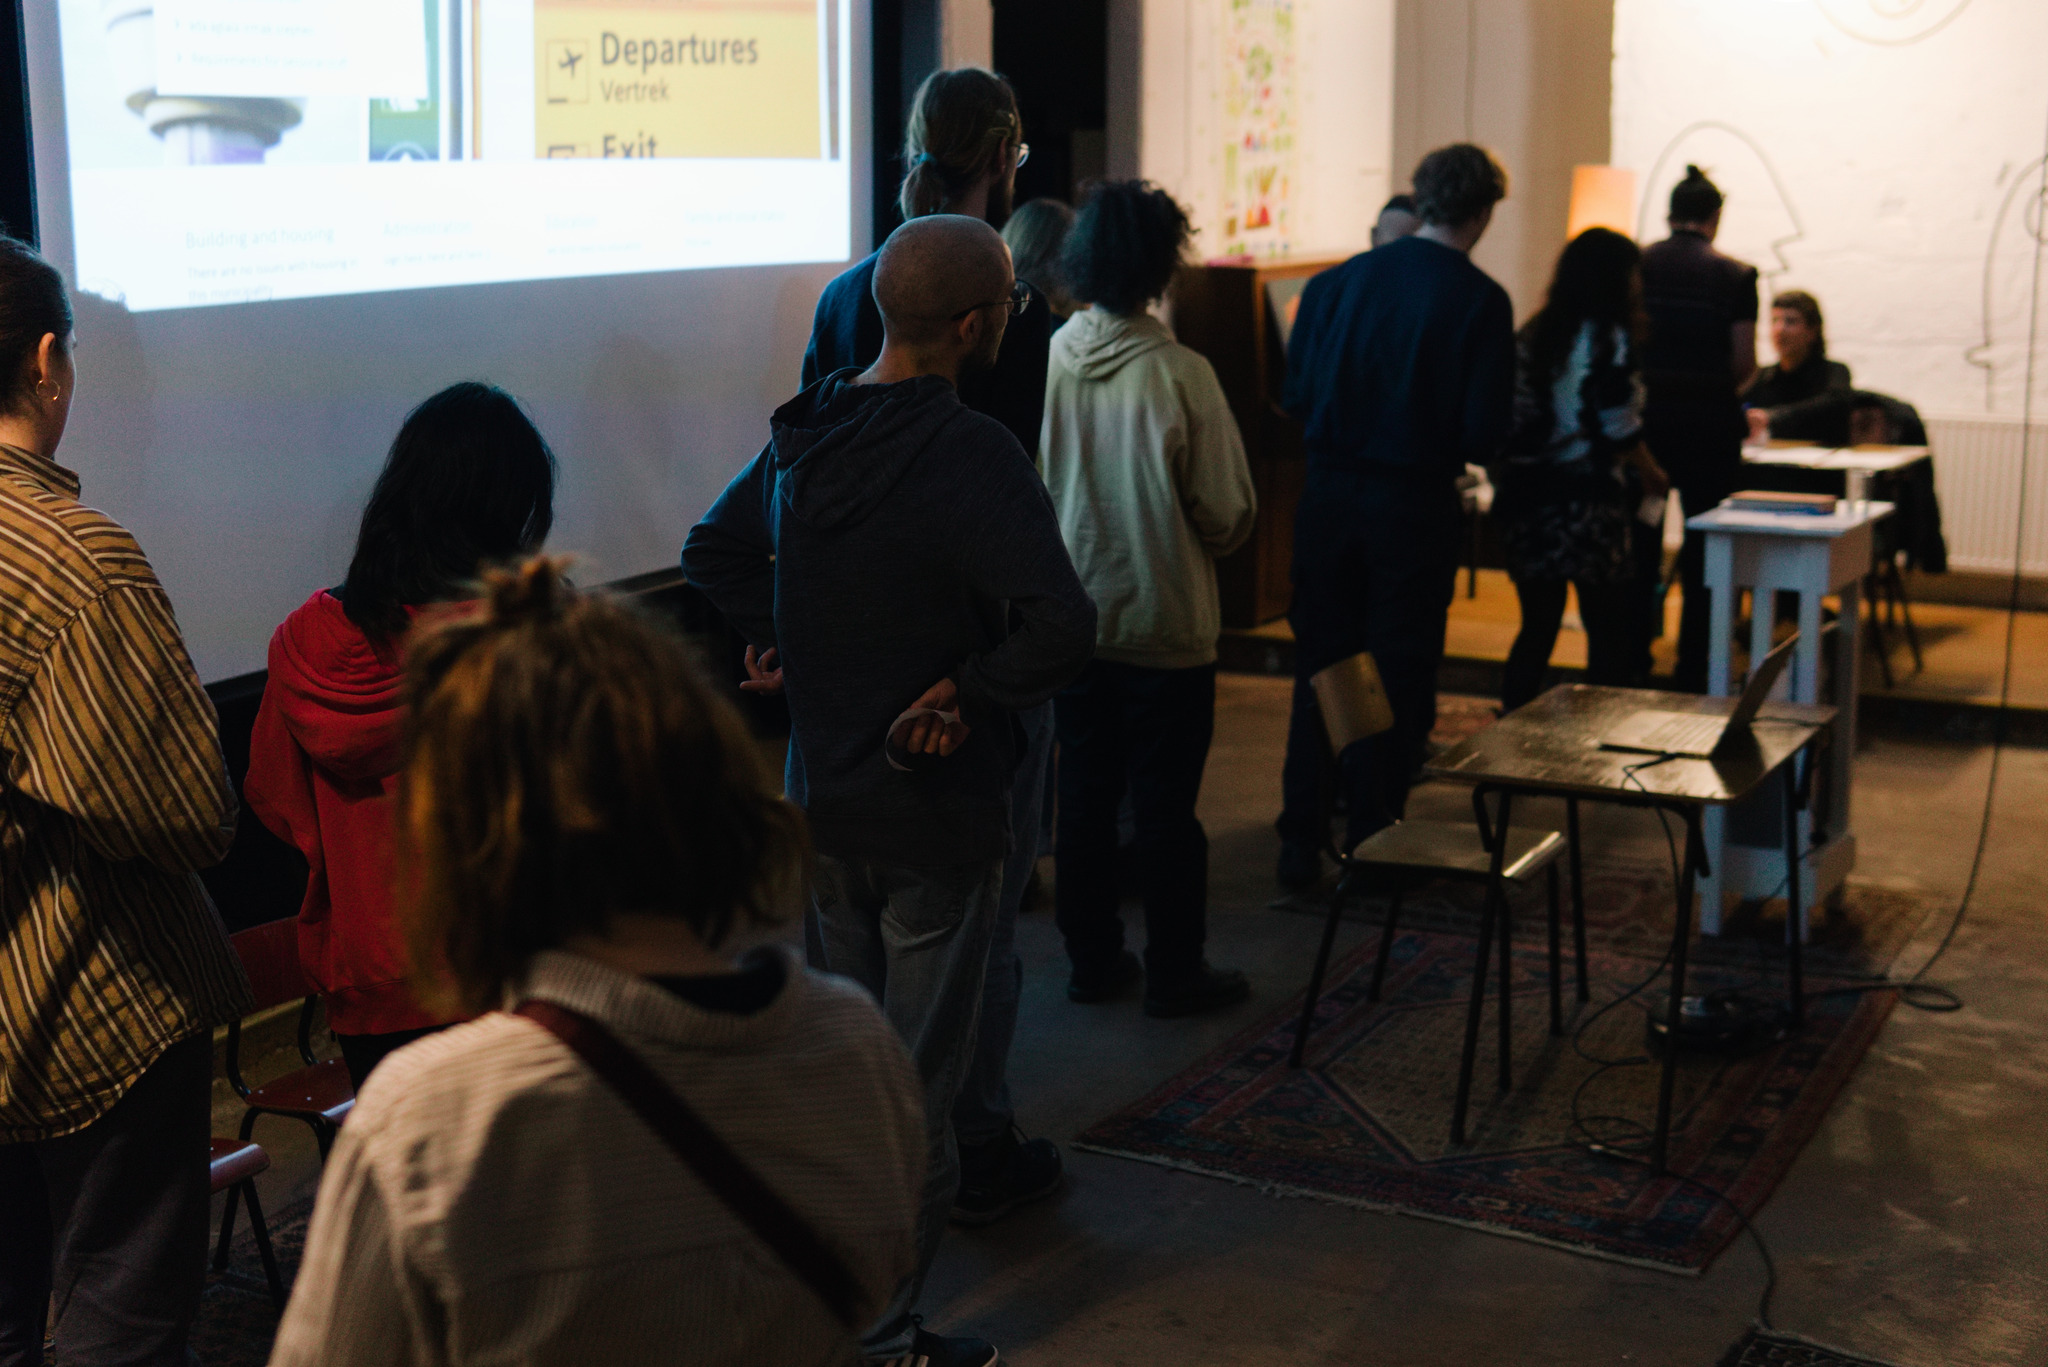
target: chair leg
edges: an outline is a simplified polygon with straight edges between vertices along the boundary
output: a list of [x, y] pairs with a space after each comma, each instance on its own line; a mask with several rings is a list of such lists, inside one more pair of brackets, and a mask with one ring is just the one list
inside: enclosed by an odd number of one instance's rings
[[1870, 644], [1879, 664], [1883, 687], [1888, 691], [1896, 686], [1889, 659], [1888, 644], [1880, 615], [1879, 598], [1881, 594], [1881, 584], [1875, 574], [1867, 578], [1866, 585], [1869, 596], [1869, 626]]
[[1308, 987], [1290, 1058], [1290, 1067], [1298, 1069], [1302, 1066], [1308, 1038], [1338, 926], [1341, 920], [1344, 900], [1342, 891], [1343, 883], [1341, 877], [1337, 889], [1333, 891], [1319, 948]]
[[1895, 564], [1889, 568], [1910, 652], [1916, 673], [1924, 671], [1924, 661], [1916, 626], [1911, 615], [1910, 600], [1906, 592], [1902, 575]]
[[1572, 891], [1572, 908], [1575, 948], [1576, 993], [1579, 1003], [1590, 1002], [1584, 892], [1580, 841], [1579, 810], [1577, 799], [1567, 801], [1568, 843]]
[[283, 1283], [252, 1177], [237, 1186], [243, 1190], [249, 1211], [252, 1230], [274, 1304], [281, 1310], [285, 1306], [286, 1297]]
[[1549, 990], [1550, 1030], [1553, 1036], [1562, 1035], [1562, 977], [1560, 880], [1556, 863], [1554, 859], [1546, 868], [1548, 907]]
[[1367, 996], [1368, 1002], [1376, 1003], [1380, 1000], [1386, 969], [1394, 942], [1404, 889], [1397, 883], [1391, 894], [1388, 909], [1382, 929], [1378, 952]]
[[[1498, 1071], [1498, 1088], [1504, 1094], [1512, 1089], [1511, 998], [1512, 990], [1512, 942], [1511, 909], [1507, 886], [1502, 883], [1498, 894], [1499, 970]], [[1505, 844], [1507, 828], [1504, 819], [1500, 835]]]
[[238, 1197], [246, 1182], [228, 1188], [212, 1266], [215, 1271], [224, 1271], [228, 1264], [232, 1234], [236, 1213]]

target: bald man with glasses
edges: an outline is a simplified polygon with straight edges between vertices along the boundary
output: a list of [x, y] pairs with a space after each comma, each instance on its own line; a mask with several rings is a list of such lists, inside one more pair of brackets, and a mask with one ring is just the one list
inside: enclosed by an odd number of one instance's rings
[[771, 439], [691, 533], [682, 556], [687, 574], [747, 639], [752, 688], [785, 694], [793, 722], [785, 791], [808, 815], [819, 864], [806, 933], [813, 966], [863, 982], [903, 1037], [923, 1081], [929, 1164], [918, 1228], [920, 1268], [862, 1344], [869, 1362], [985, 1367], [997, 1359], [986, 1342], [929, 1334], [911, 1315], [961, 1183], [951, 1115], [976, 1044], [990, 941], [1002, 893], [1011, 779], [1023, 740], [1016, 715], [1042, 705], [1084, 669], [1095, 647], [1095, 609], [1075, 576], [1048, 495], [1026, 452], [1000, 423], [962, 405], [959, 381], [992, 364], [1011, 313], [1021, 306], [1006, 247], [983, 220], [936, 214], [899, 227], [879, 254], [872, 287], [886, 327], [882, 352], [870, 367], [833, 372], [775, 412]]

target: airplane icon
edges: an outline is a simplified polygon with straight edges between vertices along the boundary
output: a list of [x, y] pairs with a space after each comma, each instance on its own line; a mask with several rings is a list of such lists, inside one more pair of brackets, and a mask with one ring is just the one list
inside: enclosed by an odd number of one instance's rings
[[590, 97], [589, 86], [590, 72], [581, 65], [588, 54], [587, 41], [575, 39], [549, 41], [547, 46], [546, 101], [550, 105], [587, 103]]

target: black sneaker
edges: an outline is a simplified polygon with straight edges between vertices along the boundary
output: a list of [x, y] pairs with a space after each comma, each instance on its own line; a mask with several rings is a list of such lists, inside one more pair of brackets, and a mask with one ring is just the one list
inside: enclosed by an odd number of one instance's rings
[[969, 1227], [990, 1224], [1019, 1205], [1048, 1196], [1062, 1184], [1064, 1164], [1057, 1146], [1046, 1138], [1026, 1139], [1014, 1124], [1008, 1134], [974, 1151], [962, 1149], [962, 1181], [951, 1210], [952, 1222]]
[[866, 1367], [996, 1367], [1000, 1360], [997, 1350], [986, 1341], [970, 1337], [951, 1337], [932, 1334], [922, 1328], [922, 1316], [912, 1316], [916, 1326], [912, 1345], [909, 1353], [887, 1358], [866, 1359]]
[[1316, 887], [1323, 878], [1322, 853], [1316, 847], [1289, 843], [1283, 845], [1276, 870], [1276, 877], [1281, 886], [1291, 892], [1304, 892]]
[[1137, 955], [1125, 949], [1105, 968], [1084, 970], [1078, 966], [1072, 972], [1067, 989], [1070, 1000], [1080, 1003], [1099, 1003], [1119, 996], [1142, 976], [1143, 970]]
[[1149, 982], [1143, 1002], [1144, 1013], [1154, 1017], [1179, 1017], [1218, 1009], [1240, 1003], [1249, 997], [1251, 989], [1245, 974], [1241, 970], [1213, 968], [1205, 962], [1196, 971], [1186, 977], [1167, 984]]

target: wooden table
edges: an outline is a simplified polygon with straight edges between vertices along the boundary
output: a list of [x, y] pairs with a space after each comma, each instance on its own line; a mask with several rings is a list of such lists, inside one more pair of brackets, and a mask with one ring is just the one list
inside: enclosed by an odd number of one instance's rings
[[[1705, 868], [1702, 813], [1740, 801], [1778, 775], [1784, 784], [1786, 859], [1797, 865], [1800, 828], [1797, 816], [1814, 763], [1796, 760], [1828, 731], [1836, 713], [1830, 706], [1770, 703], [1743, 743], [1712, 759], [1681, 759], [1601, 748], [1599, 739], [1634, 711], [1648, 709], [1728, 716], [1737, 700], [1583, 685], [1563, 684], [1436, 757], [1425, 769], [1429, 777], [1472, 784], [1474, 808], [1493, 864], [1480, 929], [1452, 1126], [1452, 1141], [1462, 1144], [1493, 937], [1500, 933], [1499, 1088], [1512, 1087], [1508, 998], [1511, 941], [1503, 876], [1512, 799], [1518, 794], [1564, 798], [1567, 804], [1569, 856], [1575, 872], [1580, 860], [1578, 806], [1580, 799], [1649, 808], [1677, 816], [1686, 826], [1685, 852], [1678, 872], [1667, 1037], [1651, 1153], [1653, 1170], [1665, 1173], [1684, 990], [1698, 876]], [[1804, 1024], [1798, 880], [1789, 880], [1787, 990], [1793, 1026]], [[1489, 817], [1487, 797], [1499, 798]]]

